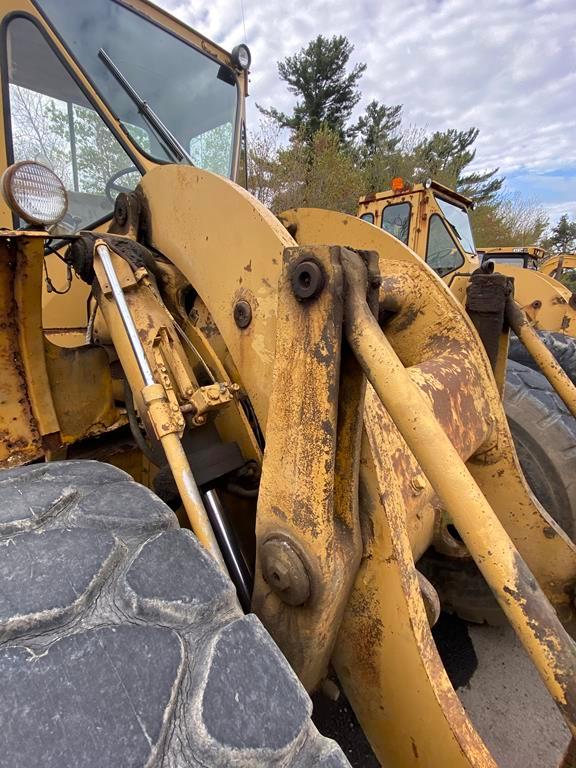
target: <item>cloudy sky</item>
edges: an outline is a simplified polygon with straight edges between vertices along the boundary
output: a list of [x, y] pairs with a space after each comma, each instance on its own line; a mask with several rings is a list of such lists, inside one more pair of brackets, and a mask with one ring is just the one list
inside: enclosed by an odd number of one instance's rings
[[345, 34], [355, 46], [353, 60], [368, 63], [361, 84], [364, 105], [374, 98], [386, 104], [404, 104], [405, 121], [429, 130], [478, 126], [477, 167], [484, 168], [498, 167], [506, 175], [508, 188], [542, 203], [553, 219], [565, 212], [576, 218], [576, 0], [331, 0], [307, 0], [298, 4], [276, 0], [156, 0], [159, 4], [227, 49], [246, 39], [252, 51], [251, 91], [248, 120], [255, 127], [259, 116], [254, 103], [290, 110], [293, 99], [277, 76], [277, 60], [295, 52], [317, 35]]

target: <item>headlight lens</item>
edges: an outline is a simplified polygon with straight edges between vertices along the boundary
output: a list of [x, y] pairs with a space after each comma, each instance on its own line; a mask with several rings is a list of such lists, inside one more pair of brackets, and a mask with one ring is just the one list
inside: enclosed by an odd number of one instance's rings
[[2, 176], [1, 183], [2, 194], [6, 202], [13, 212], [30, 224], [39, 225], [52, 225], [58, 222], [66, 213], [68, 200], [64, 184], [54, 172], [42, 164], [31, 161], [22, 161], [9, 166]]
[[234, 66], [241, 70], [247, 70], [251, 63], [251, 54], [249, 48], [245, 44], [241, 44], [233, 48], [231, 55]]

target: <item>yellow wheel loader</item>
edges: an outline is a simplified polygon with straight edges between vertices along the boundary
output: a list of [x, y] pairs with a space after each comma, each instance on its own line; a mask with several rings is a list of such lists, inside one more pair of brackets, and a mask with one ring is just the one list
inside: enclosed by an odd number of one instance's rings
[[564, 279], [569, 276], [574, 276], [576, 269], [576, 254], [563, 253], [561, 254], [552, 254], [544, 258], [539, 265], [539, 270], [544, 273], [558, 280]]
[[[280, 221], [239, 185], [249, 50], [240, 44], [230, 54], [145, 1], [2, 0], [2, 194], [0, 242], [0, 464], [0, 633], [0, 750], [2, 766], [348, 766], [339, 746], [320, 734], [311, 720], [310, 694], [335, 675], [380, 765], [397, 767], [490, 768], [507, 763], [491, 754], [492, 726], [479, 733], [450, 680], [432, 635], [444, 594], [419, 570], [425, 553], [439, 552], [451, 566], [446, 592], [458, 584], [461, 604], [485, 589], [484, 604], [509, 624], [539, 678], [552, 714], [567, 724], [545, 758], [555, 764], [576, 726], [575, 545], [532, 494], [522, 474], [502, 406], [510, 286], [473, 279], [474, 291], [501, 297], [481, 335], [463, 305], [411, 248], [357, 218], [318, 210], [289, 211]], [[521, 702], [516, 721], [526, 720]]]
[[[512, 279], [514, 285], [515, 313], [507, 319], [516, 334], [510, 339], [509, 356], [515, 362], [508, 365], [505, 405], [510, 425], [525, 474], [538, 498], [572, 536], [576, 536], [576, 429], [574, 401], [569, 387], [556, 381], [557, 363], [572, 381], [576, 383], [576, 306], [572, 292], [552, 277], [536, 270], [545, 252], [540, 248], [494, 248], [477, 251], [469, 216], [473, 201], [432, 179], [423, 184], [406, 185], [402, 179], [394, 179], [390, 190], [367, 196], [360, 200], [358, 214], [363, 220], [388, 232], [412, 249], [444, 280], [459, 300], [468, 305], [468, 285], [473, 273], [492, 269]], [[538, 345], [534, 331], [553, 355], [556, 363]], [[551, 382], [526, 369], [540, 370], [541, 366]]]
[[[477, 250], [481, 261], [491, 260], [498, 271], [515, 278], [515, 284], [519, 285], [524, 301], [532, 297], [522, 308], [532, 326], [539, 331], [542, 339], [574, 383], [576, 380], [576, 294], [567, 284], [559, 282], [572, 272], [576, 264], [576, 257], [568, 254], [547, 256], [545, 250], [532, 245], [525, 247], [504, 247], [484, 248]], [[512, 339], [509, 356], [518, 362], [538, 370], [537, 364], [518, 339]]]
[[466, 282], [462, 273], [469, 273], [480, 266], [481, 260], [492, 260], [499, 272], [515, 278], [515, 298], [533, 326], [537, 329], [576, 336], [576, 301], [572, 292], [553, 278], [552, 271], [557, 265], [555, 258], [548, 269], [540, 269], [544, 264], [545, 251], [537, 247], [476, 248], [468, 213], [473, 205], [472, 200], [433, 180], [429, 180], [424, 184], [407, 185], [400, 179], [394, 179], [391, 189], [361, 198], [359, 202], [358, 214], [362, 219], [391, 233], [415, 251], [460, 295]]
[[[499, 272], [515, 277], [518, 294], [518, 300], [533, 326], [538, 329], [564, 334], [572, 338], [576, 337], [576, 294], [558, 280], [564, 270], [570, 268], [570, 256], [547, 258], [544, 249], [533, 246], [524, 247], [494, 247], [478, 248], [480, 259], [493, 261]], [[566, 267], [562, 266], [566, 258]]]

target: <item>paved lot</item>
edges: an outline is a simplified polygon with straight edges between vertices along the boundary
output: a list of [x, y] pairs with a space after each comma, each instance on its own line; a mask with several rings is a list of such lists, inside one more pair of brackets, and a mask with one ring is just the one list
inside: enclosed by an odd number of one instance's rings
[[568, 729], [520, 643], [510, 628], [477, 627], [471, 626], [469, 631], [478, 659], [478, 667], [467, 686], [457, 691], [470, 717], [501, 768], [556, 768], [567, 747], [570, 738]]
[[[556, 768], [569, 742], [569, 732], [534, 668], [511, 629], [471, 625], [453, 617], [443, 616], [435, 631], [436, 641], [451, 679], [472, 721], [494, 756], [499, 768]], [[339, 742], [354, 768], [377, 768], [378, 764], [356, 722], [352, 712], [343, 696], [336, 702], [329, 701], [320, 693], [314, 697], [315, 711], [314, 720], [321, 731]]]

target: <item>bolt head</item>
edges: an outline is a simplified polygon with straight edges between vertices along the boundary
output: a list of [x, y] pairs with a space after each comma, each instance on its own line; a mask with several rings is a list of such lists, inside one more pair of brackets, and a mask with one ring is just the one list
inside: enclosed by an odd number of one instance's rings
[[293, 291], [296, 298], [302, 301], [310, 300], [318, 296], [323, 289], [326, 281], [324, 271], [320, 263], [312, 259], [304, 259], [295, 265], [291, 274], [291, 282]]
[[413, 490], [416, 494], [420, 494], [424, 490], [426, 486], [426, 480], [422, 474], [418, 473], [418, 474], [414, 475], [411, 481], [411, 485]]
[[262, 572], [264, 579], [268, 585], [285, 603], [295, 606], [302, 605], [310, 597], [310, 579], [302, 559], [290, 542], [279, 537], [274, 537], [265, 541], [262, 546], [260, 552]]
[[250, 325], [252, 318], [252, 310], [250, 304], [245, 300], [240, 300], [235, 304], [233, 312], [236, 325], [241, 329], [245, 329]]

